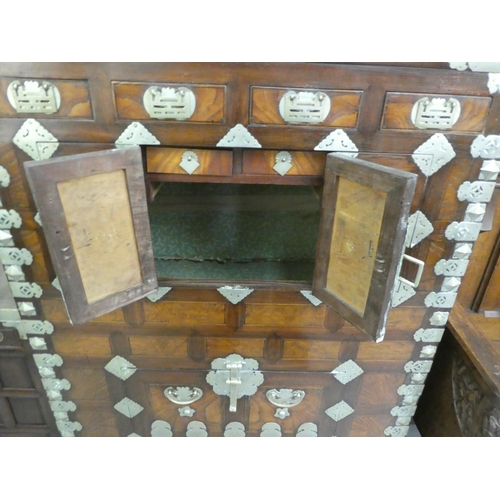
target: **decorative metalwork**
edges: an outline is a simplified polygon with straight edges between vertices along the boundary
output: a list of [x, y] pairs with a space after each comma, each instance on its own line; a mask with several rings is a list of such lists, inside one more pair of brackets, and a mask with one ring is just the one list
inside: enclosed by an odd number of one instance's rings
[[288, 408], [277, 408], [274, 415], [276, 418], [283, 419], [291, 415], [289, 411]]
[[5, 188], [9, 186], [10, 182], [10, 176], [6, 168], [0, 165], [0, 186]]
[[437, 262], [434, 268], [435, 273], [438, 277], [439, 275], [450, 276], [456, 276], [460, 277], [464, 276], [470, 260], [464, 260], [454, 259], [448, 260], [442, 259]]
[[486, 212], [486, 203], [473, 203], [468, 205], [465, 213], [464, 222], [481, 222]]
[[238, 422], [231, 422], [226, 425], [224, 433], [224, 437], [245, 437], [245, 427], [242, 423]]
[[427, 377], [427, 374], [419, 373], [414, 373], [411, 377], [411, 381], [410, 379], [411, 384], [418, 384], [416, 385], [422, 384], [424, 383]]
[[469, 258], [469, 257], [472, 252], [472, 243], [461, 243], [456, 245], [454, 252], [452, 256], [453, 259], [461, 260], [465, 260]]
[[337, 422], [348, 416], [354, 412], [354, 409], [344, 401], [340, 401], [340, 402], [329, 408], [324, 412], [332, 419]]
[[108, 362], [104, 368], [107, 371], [122, 380], [125, 381], [137, 371], [137, 367], [133, 364], [124, 358], [117, 355]]
[[441, 289], [442, 292], [456, 292], [458, 289], [461, 283], [461, 279], [454, 277], [448, 277], [443, 280], [443, 283]]
[[459, 70], [460, 71], [466, 70], [468, 67], [471, 71], [478, 72], [500, 72], [500, 62], [449, 62], [450, 68]]
[[30, 337], [29, 340], [30, 346], [31, 344], [32, 349], [37, 350], [47, 350], [47, 345], [45, 339], [44, 339], [40, 337]]
[[180, 416], [183, 417], [191, 417], [195, 414], [195, 410], [189, 407], [190, 406], [184, 406], [186, 407], [179, 408], [178, 411]]
[[58, 367], [62, 366], [63, 362], [62, 357], [57, 354], [33, 354], [34, 361], [37, 367], [52, 367], [56, 366]]
[[13, 246], [14, 244], [13, 237], [9, 230], [0, 230], [0, 246], [6, 247], [9, 246]]
[[46, 378], [42, 378], [42, 382], [43, 386], [46, 391], [55, 391], [70, 390], [71, 386], [70, 382], [66, 379]]
[[458, 121], [461, 110], [460, 102], [454, 98], [431, 98], [425, 97], [417, 101], [413, 106], [411, 113], [411, 120], [415, 127], [421, 129], [438, 129], [442, 130], [451, 129], [454, 124]]
[[398, 417], [396, 420], [396, 426], [409, 426], [411, 423], [411, 417]]
[[203, 422], [197, 421], [193, 421], [189, 423], [188, 422], [186, 436], [189, 437], [208, 437], [208, 434], [206, 426]]
[[471, 155], [475, 158], [480, 157], [484, 159], [491, 159], [500, 158], [500, 135], [489, 135], [486, 137], [482, 135], [478, 135], [474, 140], [471, 145]]
[[488, 81], [487, 85], [488, 89], [491, 94], [495, 93], [500, 92], [500, 73], [489, 73], [488, 76]]
[[189, 89], [185, 87], [180, 87], [176, 88], [153, 86], [147, 89], [143, 97], [143, 103], [146, 110], [151, 118], [163, 120], [163, 119], [184, 120], [189, 119], [194, 113], [196, 106], [196, 98], [194, 93]]
[[19, 214], [14, 210], [0, 209], [0, 229], [9, 229], [13, 227], [20, 228], [22, 223], [22, 220]]
[[426, 307], [443, 308], [452, 308], [455, 302], [457, 295], [456, 293], [446, 292], [441, 292], [437, 293], [432, 291], [424, 300]]
[[437, 328], [425, 329], [421, 328], [415, 332], [414, 336], [414, 340], [418, 342], [440, 342], [444, 333], [444, 328]]
[[124, 397], [121, 401], [114, 405], [115, 410], [122, 414], [128, 418], [133, 418], [145, 409], [140, 405], [127, 397]]
[[75, 403], [71, 401], [51, 401], [49, 404], [52, 411], [55, 412], [72, 412], [76, 411], [77, 407]]
[[314, 423], [309, 422], [301, 425], [299, 427], [296, 434], [296, 437], [318, 437], [318, 428], [316, 424]]
[[313, 295], [311, 291], [305, 290], [301, 290], [300, 293], [316, 307], [322, 304], [322, 301], [321, 301], [316, 297]]
[[28, 119], [23, 124], [16, 134], [13, 139], [14, 144], [27, 154], [34, 160], [45, 160], [51, 157], [58, 147], [59, 143], [55, 137], [37, 121], [33, 119]]
[[17, 113], [28, 113], [32, 114], [36, 113], [51, 114], [56, 113], [60, 107], [61, 99], [60, 93], [56, 86], [52, 83], [47, 81], [38, 82], [38, 81], [29, 80], [22, 82], [17, 80], [10, 83], [7, 89], [7, 97], [10, 104], [15, 109]]
[[406, 239], [405, 242], [406, 247], [412, 248], [419, 243], [433, 232], [434, 228], [431, 223], [423, 213], [419, 210], [418, 210], [408, 218]]
[[412, 157], [414, 161], [423, 173], [427, 176], [431, 176], [452, 160], [456, 155], [451, 145], [443, 134], [437, 133], [432, 136], [414, 151]]
[[215, 393], [222, 396], [230, 396], [229, 412], [236, 412], [236, 400], [244, 396], [251, 396], [257, 391], [257, 387], [263, 383], [264, 379], [262, 373], [258, 370], [259, 366], [258, 362], [250, 358], [245, 359], [237, 354], [232, 354], [224, 358], [218, 358], [213, 361], [211, 365], [212, 369], [217, 371], [210, 371], [206, 378], [207, 382], [212, 386]]
[[18, 302], [18, 309], [21, 315], [28, 316], [36, 316], [37, 314], [36, 309], [33, 303], [31, 302]]
[[115, 144], [118, 148], [122, 148], [134, 145], [159, 145], [160, 141], [151, 133], [147, 130], [145, 126], [138, 122], [133, 122], [124, 131], [115, 142]]
[[405, 259], [417, 265], [418, 267], [417, 273], [414, 282], [410, 282], [410, 281], [398, 275], [398, 280], [405, 284], [406, 284], [416, 289], [420, 283], [423, 272], [425, 266], [424, 262], [409, 255], [403, 254], [402, 259], [403, 260]]
[[457, 196], [460, 201], [479, 202], [489, 202], [492, 196], [495, 189], [495, 183], [493, 182], [478, 181], [472, 182], [466, 181], [458, 188]]
[[432, 365], [432, 361], [419, 360], [417, 361], [409, 361], [404, 365], [404, 369], [406, 373], [429, 373], [431, 369]]
[[217, 291], [222, 295], [230, 302], [235, 305], [242, 301], [244, 299], [250, 294], [254, 291], [253, 289], [240, 286], [236, 285], [237, 286], [226, 286], [218, 288], [217, 287]]
[[421, 396], [423, 392], [425, 386], [423, 385], [402, 385], [398, 388], [397, 393], [402, 396]]
[[62, 289], [60, 285], [59, 279], [57, 277], [51, 282], [52, 286], [62, 294]]
[[11, 289], [13, 296], [17, 298], [30, 298], [34, 297], [39, 298], [42, 296], [43, 292], [42, 288], [37, 284], [33, 283], [10, 282], [9, 285]]
[[357, 157], [358, 153], [358, 149], [354, 143], [342, 129], [337, 129], [329, 134], [326, 138], [321, 141], [314, 149], [320, 151], [324, 151], [337, 152], [345, 155], [351, 157]]
[[291, 124], [304, 124], [311, 125], [318, 124], [324, 121], [328, 115], [330, 111], [331, 104], [329, 96], [323, 92], [303, 92], [289, 91], [281, 97], [279, 104], [279, 112], [284, 121]]
[[274, 172], [275, 171], [283, 177], [292, 167], [292, 156], [289, 152], [285, 151], [280, 151], [276, 156], [276, 162], [273, 168]]
[[409, 426], [405, 426], [401, 425], [402, 426], [390, 426], [385, 429], [384, 432], [385, 435], [391, 437], [406, 437], [409, 431]]
[[179, 165], [184, 171], [190, 175], [197, 169], [200, 165], [198, 158], [195, 152], [191, 151], [185, 151], [182, 155], [181, 161]]
[[426, 346], [422, 348], [419, 357], [422, 358], [433, 358], [437, 350], [437, 346]]
[[340, 365], [329, 373], [333, 374], [336, 379], [344, 385], [348, 383], [364, 373], [363, 369], [352, 360], [348, 360]]
[[282, 436], [281, 427], [278, 423], [274, 422], [270, 422], [264, 424], [261, 429], [260, 437], [280, 437]]
[[417, 406], [416, 405], [412, 405], [410, 406], [398, 406], [393, 408], [390, 412], [392, 416], [403, 417], [410, 417], [414, 415], [416, 411]]
[[408, 300], [412, 297], [416, 295], [416, 292], [414, 287], [398, 279], [393, 292], [392, 299], [392, 307], [396, 307]]
[[449, 316], [449, 312], [437, 311], [435, 312], [434, 312], [429, 321], [431, 325], [436, 326], [442, 326], [446, 325]]
[[168, 387], [164, 392], [165, 397], [175, 404], [180, 405], [188, 405], [198, 400], [203, 396], [203, 392], [200, 388], [194, 387], [176, 387], [175, 389], [172, 387]]
[[36, 335], [52, 334], [54, 330], [53, 326], [50, 322], [46, 321], [34, 320], [22, 320], [11, 323], [7, 322], [3, 323], [5, 327], [12, 327], [17, 329], [19, 333], [21, 339], [27, 339], [27, 335], [35, 334]]
[[5, 265], [31, 265], [33, 261], [33, 256], [28, 250], [24, 248], [20, 249], [15, 247], [0, 247], [0, 261]]
[[492, 181], [496, 180], [500, 171], [500, 161], [490, 160], [486, 160], [488, 161], [484, 161], [480, 170], [478, 179], [481, 180]]
[[82, 425], [78, 422], [72, 422], [68, 420], [64, 420], [60, 421], [56, 421], [57, 428], [60, 432], [62, 437], [74, 437], [74, 432], [82, 430]]
[[172, 290], [172, 287], [159, 287], [157, 291], [151, 293], [146, 297], [152, 302], [156, 302], [162, 298], [164, 296], [171, 290]]
[[160, 420], [155, 420], [151, 425], [151, 437], [172, 437], [173, 435], [170, 424], [166, 421]]
[[240, 124], [236, 124], [217, 144], [217, 147], [244, 148], [259, 148], [263, 147], [260, 144], [244, 126]]
[[305, 395], [305, 392], [301, 390], [283, 389], [272, 389], [266, 392], [267, 399], [274, 405], [280, 407], [286, 408], [290, 408], [296, 406], [301, 403]]

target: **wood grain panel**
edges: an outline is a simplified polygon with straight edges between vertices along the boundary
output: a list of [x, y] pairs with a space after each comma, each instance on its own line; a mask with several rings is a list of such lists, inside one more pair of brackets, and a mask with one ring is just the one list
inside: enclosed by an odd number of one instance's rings
[[400, 396], [397, 393], [397, 388], [405, 382], [405, 373], [396, 374], [376, 373], [364, 373], [362, 381], [362, 385], [359, 394], [357, 404], [364, 405], [391, 404], [395, 407]]
[[[54, 299], [48, 300], [42, 299], [41, 302], [45, 317], [48, 321], [57, 323], [58, 322], [68, 323], [68, 316], [62, 299]], [[123, 315], [121, 309], [111, 312], [91, 321], [98, 323], [103, 322], [123, 322]]]
[[292, 305], [284, 305], [278, 304], [274, 305], [264, 304], [246, 304], [246, 311], [245, 326], [285, 326], [304, 327], [308, 326], [315, 327], [322, 327], [324, 323], [324, 319], [326, 310], [326, 306], [320, 306], [316, 307], [312, 306], [294, 304]]
[[422, 323], [426, 311], [422, 308], [398, 306], [400, 307], [390, 309], [388, 317], [386, 339], [390, 339], [391, 331], [392, 330], [418, 329]]
[[[34, 114], [24, 113], [17, 113], [15, 109], [9, 103], [7, 97], [7, 88], [12, 81], [19, 81], [22, 83], [30, 78], [22, 77], [24, 78], [4, 78], [0, 79], [0, 117], [15, 117], [20, 118], [34, 116], [38, 118], [49, 119], [65, 118], [86, 119], [90, 119], [93, 117], [88, 86], [88, 81], [68, 80], [61, 80], [47, 79], [56, 86], [61, 96], [61, 104], [59, 110], [55, 113], [48, 115], [41, 113]], [[36, 81], [42, 82], [41, 78]]]
[[[119, 119], [130, 120], [153, 120], [145, 109], [143, 103], [144, 94], [150, 86], [171, 87], [186, 86], [186, 84], [173, 83], [143, 83], [115, 82], [113, 85], [116, 107], [116, 114]], [[225, 86], [219, 85], [197, 85], [187, 84], [188, 88], [195, 94], [196, 102], [195, 110], [192, 116], [186, 120], [181, 120], [188, 122], [223, 123], [225, 120]]]
[[452, 97], [460, 102], [461, 110], [460, 116], [457, 122], [449, 129], [456, 132], [478, 133], [483, 131], [487, 115], [492, 99], [488, 97], [480, 97], [448, 95], [407, 94], [387, 92], [384, 114], [381, 126], [382, 129], [409, 129], [418, 130], [413, 124], [411, 120], [411, 114], [412, 108], [415, 102], [422, 98], [427, 97], [431, 98], [436, 97], [446, 99]]
[[[282, 178], [282, 176], [272, 168], [276, 165], [276, 155], [281, 151], [244, 150], [243, 155], [243, 174], [266, 175], [271, 175], [277, 178]], [[289, 171], [285, 174], [285, 177], [291, 176], [312, 175], [316, 176], [323, 175], [326, 161], [326, 153], [302, 152], [294, 151], [290, 152], [292, 156], [292, 166]]]
[[70, 381], [71, 387], [66, 393], [68, 400], [77, 401], [87, 400], [96, 401], [110, 401], [110, 397], [103, 368], [80, 368], [68, 367], [66, 362], [61, 368], [63, 377]]
[[384, 430], [391, 425], [392, 419], [390, 414], [386, 416], [358, 416], [353, 418], [350, 431], [349, 436], [354, 437], [377, 437], [384, 436]]
[[78, 434], [82, 437], [118, 437], [119, 433], [116, 424], [115, 418], [117, 413], [110, 404], [109, 408], [89, 408], [84, 410], [79, 407], [74, 413], [74, 420], [80, 422], [82, 426], [82, 431]]
[[[354, 128], [357, 124], [360, 103], [362, 92], [348, 91], [336, 91], [320, 89], [314, 89], [314, 92], [321, 91], [325, 93], [330, 97], [331, 103], [331, 107], [330, 112], [323, 122], [317, 125], [305, 125], [316, 127], [335, 127]], [[279, 113], [279, 103], [282, 96], [290, 90], [300, 91], [300, 89], [266, 88], [264, 87], [252, 87], [251, 104], [251, 123], [262, 124], [290, 125], [286, 124]], [[306, 90], [310, 92], [311, 88]]]
[[172, 326], [195, 326], [201, 324], [223, 325], [225, 321], [225, 304], [212, 302], [162, 302], [160, 306], [145, 301], [144, 306], [146, 322], [161, 322], [167, 323]]
[[370, 361], [401, 360], [409, 360], [415, 347], [413, 342], [391, 342], [386, 341], [377, 344], [366, 342], [359, 344], [358, 359]]
[[28, 249], [33, 256], [33, 263], [31, 264], [31, 268], [33, 275], [33, 281], [40, 283], [50, 282], [48, 270], [52, 264], [45, 259], [49, 259], [48, 253], [46, 253], [46, 246], [41, 240], [39, 231], [22, 231], [20, 232], [24, 247]]
[[210, 338], [206, 340], [207, 352], [206, 356], [208, 359], [212, 359], [220, 357], [225, 357], [233, 353], [237, 353], [244, 357], [257, 358], [262, 358], [264, 354], [264, 349], [265, 339], [244, 339], [238, 338], [224, 339]]
[[132, 336], [129, 338], [131, 353], [132, 355], [153, 356], [176, 357], [187, 357], [187, 338], [163, 337], [154, 337]]
[[148, 147], [147, 150], [147, 171], [151, 173], [161, 173], [189, 175], [185, 170], [180, 167], [182, 156], [186, 151], [190, 151], [196, 154], [199, 165], [191, 175], [203, 175], [230, 176], [232, 173], [232, 159], [233, 155], [232, 151], [218, 150], [185, 149], [171, 148]]
[[284, 340], [283, 358], [294, 359], [337, 359], [340, 348], [340, 342], [315, 341], [309, 340]]
[[66, 333], [62, 335], [53, 334], [52, 339], [55, 351], [64, 358], [65, 356], [78, 357], [90, 357], [94, 358], [111, 357], [112, 354], [109, 340], [106, 336], [88, 335], [83, 335], [79, 333], [72, 334]]
[[[20, 208], [26, 208], [30, 206], [30, 200], [28, 186], [23, 170], [18, 161], [18, 155], [22, 154], [13, 144], [9, 143], [0, 145], [0, 163], [7, 171], [10, 177], [10, 182], [8, 188], [8, 193], [12, 207], [19, 211]], [[4, 205], [6, 201], [4, 198]]]

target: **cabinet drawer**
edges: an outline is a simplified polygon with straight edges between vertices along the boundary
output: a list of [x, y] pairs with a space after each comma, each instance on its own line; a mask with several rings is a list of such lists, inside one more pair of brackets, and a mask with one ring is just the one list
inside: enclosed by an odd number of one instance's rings
[[[209, 123], [225, 123], [225, 85], [195, 85], [179, 83], [113, 82], [117, 118], [125, 120], [146, 120], [157, 119], [161, 120]], [[185, 93], [195, 100], [189, 102], [191, 109], [178, 115], [171, 113], [182, 104], [174, 101], [188, 99], [187, 95], [181, 97], [176, 91], [186, 89]], [[151, 87], [156, 89], [155, 97], [150, 96], [150, 101], [156, 108], [158, 112], [152, 116], [145, 107], [145, 96]], [[168, 95], [165, 89], [169, 89], [172, 95]], [[161, 88], [166, 93], [162, 97]]]
[[[436, 95], [396, 93], [388, 92], [386, 98], [384, 112], [382, 119], [381, 128], [386, 129], [420, 130], [424, 129], [435, 130], [450, 130], [465, 133], [477, 133], [483, 131], [487, 115], [492, 99], [488, 97], [476, 97], [452, 95]], [[417, 126], [412, 119], [412, 110], [416, 102], [426, 97], [430, 101], [441, 98], [441, 105], [430, 105], [425, 111], [426, 119], [430, 122], [424, 126]], [[446, 105], [450, 98], [458, 102], [460, 106], [460, 112], [454, 123], [441, 128], [432, 126], [433, 120], [446, 120], [449, 109]], [[438, 111], [443, 108], [442, 112]]]
[[[39, 117], [45, 119], [69, 118], [80, 119], [89, 119], [93, 118], [88, 82], [84, 80], [62, 80], [19, 77], [21, 78], [0, 78], [0, 117]], [[47, 81], [53, 88], [44, 89], [43, 86]], [[9, 100], [9, 94], [11, 95], [10, 100], [14, 103], [18, 102], [18, 111]], [[14, 90], [15, 81], [19, 85], [18, 89]]]
[[[260, 124], [286, 125], [289, 126], [292, 122], [286, 122], [282, 117], [280, 113], [280, 101], [286, 93], [292, 90], [298, 93], [303, 92], [309, 92], [315, 94], [319, 92], [327, 95], [330, 100], [330, 110], [324, 119], [317, 123], [295, 123], [296, 125], [326, 127], [332, 127], [355, 128], [357, 124], [362, 93], [357, 91], [338, 91], [318, 89], [298, 89], [253, 87], [251, 93], [251, 123]], [[308, 104], [304, 104], [305, 109]]]
[[[281, 161], [277, 156], [281, 151], [245, 150], [243, 156], [243, 174], [266, 175], [271, 175], [281, 177], [281, 174], [274, 170], [274, 166]], [[302, 152], [295, 152], [290, 152], [292, 167], [283, 175], [288, 176], [318, 176], [323, 175], [325, 166], [326, 157], [326, 153]]]
[[[230, 176], [232, 173], [232, 151], [222, 150], [180, 149], [182, 148], [147, 148], [147, 171], [151, 173], [179, 174], [190, 175], [199, 175]], [[180, 165], [186, 165], [187, 170]]]

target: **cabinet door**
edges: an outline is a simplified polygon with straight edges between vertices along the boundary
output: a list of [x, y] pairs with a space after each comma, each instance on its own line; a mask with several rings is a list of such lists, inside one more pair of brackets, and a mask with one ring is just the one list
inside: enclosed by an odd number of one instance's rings
[[344, 317], [355, 326], [377, 341], [383, 340], [385, 325], [391, 302], [392, 293], [402, 259], [408, 214], [416, 185], [417, 176], [403, 171], [340, 155], [328, 154], [326, 165], [320, 228], [312, 293]]
[[147, 208], [142, 156], [139, 146], [126, 149], [96, 152], [25, 163], [26, 174], [40, 215], [52, 261], [61, 286], [66, 307], [72, 324], [78, 325], [146, 296], [157, 288], [157, 284]]

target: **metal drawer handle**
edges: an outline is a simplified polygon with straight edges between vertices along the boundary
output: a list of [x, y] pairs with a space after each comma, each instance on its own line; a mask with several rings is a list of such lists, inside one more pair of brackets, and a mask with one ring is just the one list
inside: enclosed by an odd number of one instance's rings
[[400, 276], [399, 279], [402, 282], [414, 288], [417, 288], [420, 283], [420, 282], [423, 272], [425, 264], [424, 262], [420, 260], [405, 254], [404, 254], [402, 259], [406, 259], [411, 262], [416, 264], [418, 267], [417, 276], [416, 274], [415, 282], [412, 282]]
[[187, 405], [192, 403], [200, 399], [203, 395], [203, 391], [196, 387], [191, 388], [189, 387], [178, 387], [174, 389], [173, 387], [169, 387], [164, 391], [164, 395], [172, 402], [179, 405]]

